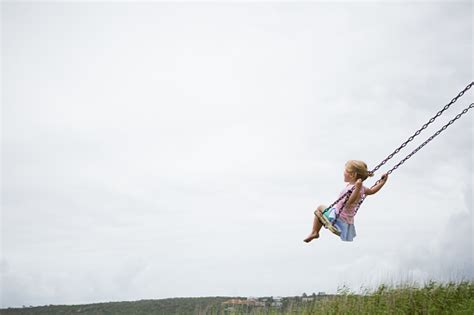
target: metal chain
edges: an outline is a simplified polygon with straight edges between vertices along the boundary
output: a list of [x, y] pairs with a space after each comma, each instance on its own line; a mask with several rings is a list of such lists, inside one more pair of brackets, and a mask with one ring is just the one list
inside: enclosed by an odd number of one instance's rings
[[[387, 174], [390, 174], [409, 159], [422, 148], [440, 134], [462, 116], [467, 113], [470, 109], [474, 108], [474, 103], [471, 103], [471, 104], [458, 114], [446, 124], [415, 149], [397, 164], [388, 171], [387, 170]], [[356, 207], [355, 212], [356, 213], [361, 205], [365, 199], [366, 196], [363, 196], [359, 202]], [[381, 180], [380, 178], [371, 188], [375, 187]]]
[[[418, 130], [404, 142], [394, 151], [390, 154], [369, 173], [373, 174], [382, 166], [395, 155], [424, 130], [440, 116], [453, 104], [467, 91], [474, 85], [474, 81], [469, 84], [455, 97], [447, 104], [434, 116]], [[471, 104], [447, 124], [439, 130], [426, 141], [406, 157], [390, 170], [386, 173], [390, 174], [435, 137], [438, 135], [463, 115], [470, 109], [474, 106]], [[341, 200], [345, 198], [342, 209], [344, 209], [348, 199], [348, 195], [350, 195], [354, 188], [352, 188], [342, 195], [335, 201], [323, 211], [323, 213], [327, 212], [336, 204]], [[365, 195], [359, 202], [354, 212], [358, 213], [357, 212], [360, 206], [365, 199]], [[372, 187], [376, 186], [380, 181], [379, 179]]]
[[467, 113], [470, 109], [474, 107], [474, 103], [472, 103], [467, 107], [462, 111], [462, 112], [457, 115], [441, 128], [434, 134], [431, 136], [424, 142], [414, 150], [402, 160], [386, 173], [390, 174], [400, 166], [422, 148], [446, 129], [463, 115]]
[[432, 123], [440, 116], [453, 104], [461, 97], [463, 96], [465, 92], [469, 90], [474, 84], [474, 81], [469, 84], [454, 98], [446, 105], [434, 116], [418, 130], [404, 142], [394, 151], [371, 171], [369, 171], [373, 174], [382, 166], [395, 155], [400, 152], [401, 148], [402, 149]]

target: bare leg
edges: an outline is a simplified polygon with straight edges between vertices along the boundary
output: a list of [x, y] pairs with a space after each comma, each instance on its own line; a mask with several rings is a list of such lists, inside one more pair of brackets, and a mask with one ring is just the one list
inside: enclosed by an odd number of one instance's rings
[[[308, 242], [307, 243], [315, 239], [319, 238], [319, 231], [320, 231], [322, 227], [322, 223], [321, 222], [315, 214], [313, 221], [313, 225], [311, 233], [310, 233], [306, 239], [304, 239], [304, 242]], [[325, 207], [321, 205], [316, 210], [316, 211], [321, 212]]]

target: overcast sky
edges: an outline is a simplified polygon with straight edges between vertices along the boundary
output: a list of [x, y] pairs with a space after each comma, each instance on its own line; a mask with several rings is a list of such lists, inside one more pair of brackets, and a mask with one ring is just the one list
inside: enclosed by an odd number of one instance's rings
[[[315, 206], [333, 202], [344, 187], [343, 172], [346, 160], [361, 159], [373, 168], [473, 80], [473, 2], [429, 2], [179, 3], [25, 3], [8, 1], [1, 4], [2, 50], [2, 95], [1, 306], [71, 304], [191, 296], [289, 296], [322, 291], [332, 293], [345, 284], [355, 290], [386, 283], [474, 279], [472, 214], [473, 110], [394, 172], [381, 192], [368, 198], [356, 217], [357, 238], [350, 244], [323, 230], [320, 239], [308, 244], [302, 242], [310, 231]], [[379, 176], [474, 100], [473, 88], [375, 176]]]

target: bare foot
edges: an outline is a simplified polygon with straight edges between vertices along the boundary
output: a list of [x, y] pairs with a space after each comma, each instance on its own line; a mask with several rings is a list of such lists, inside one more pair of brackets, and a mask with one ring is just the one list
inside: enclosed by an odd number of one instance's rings
[[304, 242], [308, 243], [314, 239], [320, 238], [319, 237], [319, 233], [312, 233], [314, 234], [310, 234], [305, 240], [304, 238]]

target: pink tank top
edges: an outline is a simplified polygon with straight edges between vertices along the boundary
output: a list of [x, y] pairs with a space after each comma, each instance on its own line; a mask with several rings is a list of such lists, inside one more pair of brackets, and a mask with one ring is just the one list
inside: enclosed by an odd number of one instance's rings
[[[341, 213], [341, 208], [343, 207], [344, 201], [347, 198], [344, 198], [338, 202], [335, 206], [337, 213], [339, 213], [339, 217], [345, 222], [349, 224], [354, 224], [354, 217], [356, 213], [355, 211], [358, 204], [361, 198], [364, 196], [366, 187], [362, 186], [361, 185], [360, 194], [360, 195], [356, 202], [353, 203], [351, 207], [344, 207], [343, 211]], [[344, 190], [343, 190], [339, 196], [340, 197], [344, 194], [354, 186], [353, 184], [348, 184]]]

